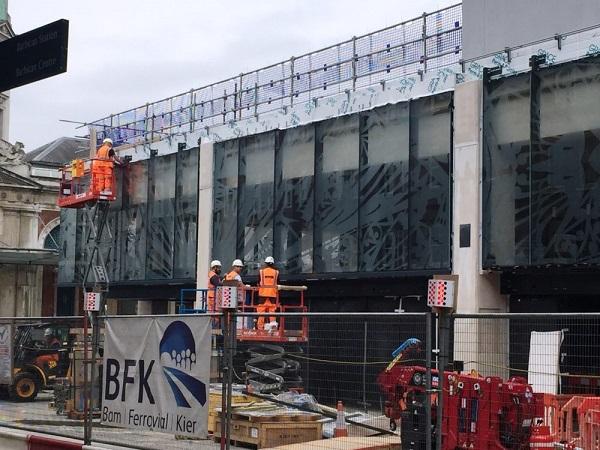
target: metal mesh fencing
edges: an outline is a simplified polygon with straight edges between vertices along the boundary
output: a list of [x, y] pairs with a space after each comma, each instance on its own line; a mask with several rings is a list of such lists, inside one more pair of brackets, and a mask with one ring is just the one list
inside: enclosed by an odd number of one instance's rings
[[138, 144], [166, 135], [198, 129], [254, 116], [315, 98], [323, 97], [421, 71], [425, 72], [430, 68], [436, 69], [458, 62], [461, 56], [462, 4], [456, 4], [402, 23], [358, 37], [300, 56], [197, 89], [94, 121], [90, 126], [96, 129], [98, 142], [109, 136], [117, 145]]
[[600, 314], [493, 314], [489, 315], [456, 315], [453, 319], [453, 339], [452, 343], [453, 366], [462, 370], [462, 375], [453, 374], [444, 381], [445, 404], [444, 409], [448, 440], [447, 444], [479, 448], [524, 448], [567, 443], [579, 448], [593, 448], [586, 444], [600, 424], [592, 413], [600, 402]]
[[83, 438], [82, 416], [76, 411], [82, 411], [86, 397], [86, 377], [90, 375], [85, 369], [84, 347], [90, 343], [90, 331], [84, 330], [83, 317], [66, 317], [62, 318], [0, 318], [0, 426], [16, 428], [78, 438]]
[[[225, 421], [234, 446], [253, 445], [262, 447], [324, 439], [346, 434], [362, 443], [402, 444], [402, 448], [433, 448], [438, 435], [444, 437], [444, 448], [525, 448], [539, 419], [548, 425], [556, 442], [577, 438], [586, 439], [584, 424], [574, 411], [587, 399], [600, 397], [600, 314], [507, 314], [453, 315], [449, 342], [441, 342], [434, 314], [353, 313], [268, 313], [264, 314], [235, 314], [227, 330], [235, 330], [232, 346], [223, 337], [224, 315], [212, 315], [210, 378], [208, 392], [208, 439], [191, 440], [178, 435], [114, 427], [101, 422], [105, 370], [103, 360], [106, 324], [102, 319], [98, 328], [100, 335], [95, 372], [91, 369], [91, 332], [84, 329], [83, 318], [0, 318], [0, 425], [83, 439], [86, 399], [93, 399], [92, 442], [147, 449], [218, 448], [222, 416], [222, 385], [231, 353], [232, 390], [231, 419]], [[450, 363], [440, 378], [435, 354], [449, 346]], [[443, 387], [443, 422], [437, 422], [438, 388]], [[167, 316], [171, 319], [205, 320], [205, 315]], [[7, 368], [5, 344], [11, 341], [13, 358]], [[572, 411], [570, 429], [561, 417]], [[130, 316], [125, 323], [142, 320], [137, 316]], [[339, 411], [344, 411], [344, 420], [339, 422]]]

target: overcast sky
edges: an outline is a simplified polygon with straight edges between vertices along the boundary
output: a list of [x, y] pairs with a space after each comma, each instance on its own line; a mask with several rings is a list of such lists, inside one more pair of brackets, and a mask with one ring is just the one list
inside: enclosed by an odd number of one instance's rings
[[457, 2], [457, 0], [257, 0], [169, 0], [8, 0], [8, 6], [14, 31], [19, 34], [61, 18], [70, 20], [68, 68], [67, 73], [11, 91], [10, 142], [22, 141], [28, 152], [58, 137], [82, 134], [87, 131], [58, 121], [64, 119], [87, 122], [156, 100], [186, 91], [301, 54], [397, 23]]

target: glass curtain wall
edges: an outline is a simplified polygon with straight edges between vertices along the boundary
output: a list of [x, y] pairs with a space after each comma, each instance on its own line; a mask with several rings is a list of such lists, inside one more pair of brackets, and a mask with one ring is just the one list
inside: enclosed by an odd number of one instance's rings
[[452, 123], [450, 110], [452, 93], [438, 95], [423, 98], [410, 102], [410, 189], [409, 200], [410, 260], [409, 269], [444, 268], [450, 266], [451, 195], [450, 182], [450, 154], [449, 149], [451, 145]]
[[359, 123], [358, 115], [351, 115], [337, 118], [317, 124], [316, 129], [315, 164], [315, 208], [314, 271], [318, 273], [339, 272], [355, 272], [357, 268], [358, 246], [357, 232], [358, 224], [358, 187], [359, 141], [358, 137]]
[[197, 247], [198, 190], [198, 163], [199, 149], [194, 149], [178, 152], [176, 184], [175, 224], [174, 243], [174, 278], [183, 279], [192, 279], [196, 277], [195, 269], [196, 265]]
[[276, 148], [276, 171], [277, 177], [275, 201], [274, 244], [274, 256], [279, 262], [280, 267], [288, 273], [311, 273], [313, 268], [313, 231], [314, 209], [314, 156], [315, 136], [314, 127], [299, 127], [279, 132]]
[[237, 255], [245, 262], [247, 273], [256, 274], [265, 258], [273, 254], [273, 218], [275, 139], [275, 132], [270, 132], [241, 139], [239, 151], [238, 207], [237, 242]]
[[600, 62], [598, 58], [588, 58], [564, 64], [537, 69], [531, 73], [490, 81], [485, 85], [484, 114], [484, 174], [483, 261], [484, 267], [506, 267], [534, 265], [574, 265], [596, 264], [600, 262], [600, 112]]
[[213, 190], [214, 194], [213, 213], [213, 244], [212, 258], [220, 260], [226, 269], [236, 257], [237, 222], [238, 176], [239, 144], [237, 140], [214, 144], [214, 171]]
[[540, 144], [532, 159], [532, 220], [534, 224], [532, 238], [532, 259], [539, 264], [600, 263], [600, 62], [595, 59], [541, 70], [539, 74], [540, 86], [540, 120], [539, 124]]
[[166, 279], [173, 278], [174, 234], [175, 210], [175, 187], [177, 154], [172, 154], [167, 156], [151, 158], [149, 162], [148, 222], [148, 228], [147, 253], [146, 258], [147, 268], [146, 278], [151, 279]]
[[[249, 273], [256, 273], [256, 267], [268, 254], [273, 254], [280, 268], [288, 274], [380, 272], [392, 273], [407, 270], [450, 269], [450, 196], [451, 104], [452, 94], [448, 93], [414, 101], [377, 108], [358, 114], [343, 116], [310, 125], [215, 144], [213, 250], [212, 257], [227, 261], [236, 256], [244, 258]], [[230, 240], [231, 235], [237, 235], [237, 254]]]
[[360, 232], [360, 260], [359, 271], [378, 271], [403, 270], [408, 268], [409, 242], [408, 238], [409, 172], [409, 103], [402, 103], [372, 110], [361, 115], [360, 148], [360, 196], [359, 200]]
[[527, 264], [529, 257], [529, 176], [530, 130], [529, 126], [530, 110], [530, 81], [528, 73], [509, 78], [503, 78], [492, 81], [485, 86], [484, 120], [483, 171], [483, 259], [491, 265], [506, 266]]
[[[179, 151], [169, 155], [152, 157], [148, 160], [135, 162], [116, 169], [118, 195], [116, 200], [111, 203], [100, 249], [107, 265], [109, 280], [114, 283], [151, 280], [191, 280], [195, 278], [196, 264], [198, 201], [198, 147]], [[63, 256], [60, 261], [59, 274], [60, 283], [80, 282], [83, 278], [87, 257], [84, 251], [84, 232], [87, 228], [86, 217], [82, 210], [65, 210], [60, 211], [65, 227], [61, 227], [61, 250]]]
[[129, 165], [126, 169], [123, 185], [123, 204], [121, 226], [121, 280], [144, 280], [146, 273], [146, 248], [147, 226], [148, 180], [148, 160]]
[[68, 209], [64, 208], [60, 210], [60, 227], [59, 246], [58, 283], [68, 283], [74, 281], [75, 279], [76, 242], [77, 211], [74, 209]]

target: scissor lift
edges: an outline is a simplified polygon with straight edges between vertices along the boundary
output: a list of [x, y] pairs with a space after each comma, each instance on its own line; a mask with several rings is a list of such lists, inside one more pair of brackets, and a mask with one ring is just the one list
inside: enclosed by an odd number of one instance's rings
[[[292, 286], [278, 285], [274, 313], [264, 313], [265, 318], [275, 315], [279, 326], [275, 330], [257, 329], [257, 315], [247, 316], [243, 314], [257, 314], [260, 303], [258, 287], [238, 287], [236, 338], [239, 343], [237, 355], [245, 355], [245, 359], [239, 362], [244, 366], [247, 384], [256, 392], [267, 393], [289, 390], [301, 391], [303, 382], [300, 372], [301, 366], [299, 360], [290, 356], [291, 350], [295, 353], [302, 352], [302, 348], [298, 344], [308, 343], [308, 319], [304, 314], [297, 317], [276, 315], [278, 313], [307, 313], [304, 294], [307, 289], [305, 286]], [[180, 293], [179, 312], [184, 314], [217, 313], [220, 309], [209, 311], [207, 307], [208, 289], [182, 289]], [[220, 334], [221, 321], [213, 320], [213, 334]], [[197, 303], [195, 307], [187, 306], [192, 299], [192, 293]], [[219, 305], [219, 293], [215, 292], [216, 304]], [[281, 292], [289, 294], [282, 300], [280, 296]]]
[[[304, 314], [296, 318], [289, 316], [276, 316], [279, 326], [275, 329], [258, 329], [256, 320], [254, 316], [243, 316], [238, 319], [236, 334], [238, 341], [248, 343], [247, 353], [249, 358], [245, 361], [246, 383], [256, 392], [267, 393], [291, 390], [301, 391], [303, 387], [303, 380], [301, 376], [301, 365], [297, 358], [292, 357], [290, 353], [302, 353], [302, 347], [289, 348], [294, 344], [300, 344], [308, 342], [308, 319]], [[278, 285], [275, 303], [275, 313], [306, 313], [307, 309], [304, 299], [305, 286], [292, 286]], [[259, 291], [258, 287], [245, 288], [244, 302], [238, 308], [241, 313], [257, 313], [260, 304]], [[285, 292], [298, 295], [286, 296], [283, 302], [280, 295]], [[268, 323], [268, 319], [273, 313], [265, 313], [265, 323]]]
[[[103, 238], [112, 243], [113, 236], [107, 222], [110, 202], [116, 200], [116, 184], [114, 168], [111, 172], [112, 179], [110, 185], [113, 187], [111, 191], [97, 189], [94, 177], [99, 175], [92, 170], [93, 165], [96, 160], [105, 163], [114, 164], [111, 159], [92, 158], [87, 160], [81, 159], [76, 159], [61, 169], [61, 178], [58, 202], [58, 206], [62, 208], [81, 209], [85, 215], [85, 226], [82, 250], [86, 256], [87, 262], [82, 283], [85, 292], [90, 289], [96, 292], [107, 292], [109, 283], [108, 274], [104, 256], [100, 250], [103, 243]], [[93, 283], [89, 282], [91, 273], [93, 277]]]

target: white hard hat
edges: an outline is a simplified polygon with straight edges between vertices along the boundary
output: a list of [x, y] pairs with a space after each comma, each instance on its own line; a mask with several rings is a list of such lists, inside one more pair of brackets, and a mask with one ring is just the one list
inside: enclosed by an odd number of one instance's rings
[[211, 269], [213, 267], [221, 267], [222, 264], [221, 263], [219, 260], [213, 260], [214, 261], [211, 261], [210, 265]]
[[270, 264], [274, 264], [275, 262], [274, 258], [271, 256], [267, 256], [265, 259], [265, 263]]
[[54, 333], [52, 329], [50, 328], [46, 328], [44, 332], [44, 336], [47, 337], [54, 335]]
[[244, 266], [243, 262], [239, 259], [235, 259], [232, 264], [233, 267], [242, 267]]
[[113, 143], [112, 139], [108, 138], [106, 138], [103, 140], [103, 144], [106, 144], [107, 143], [112, 145]]

